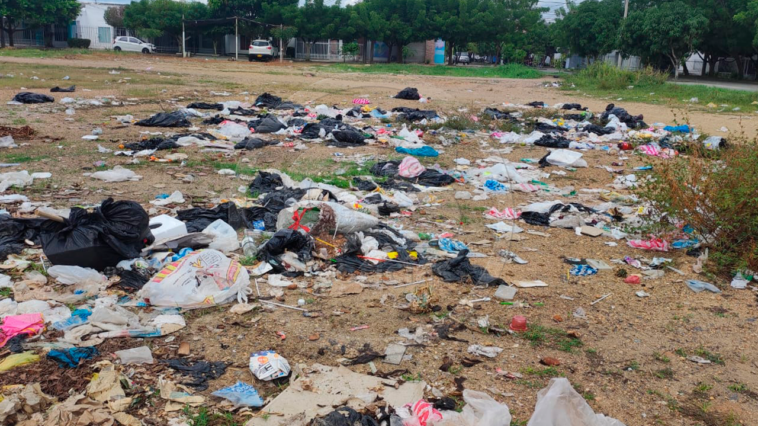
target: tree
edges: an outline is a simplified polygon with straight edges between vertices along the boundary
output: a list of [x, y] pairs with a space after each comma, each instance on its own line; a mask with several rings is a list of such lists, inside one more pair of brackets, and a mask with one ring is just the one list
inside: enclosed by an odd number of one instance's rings
[[208, 17], [208, 9], [205, 4], [196, 2], [186, 3], [169, 0], [141, 0], [125, 7], [123, 20], [126, 27], [132, 29], [143, 38], [155, 38], [165, 33], [176, 38], [179, 46], [182, 46], [182, 20], [200, 20]]
[[57, 23], [60, 24], [67, 23], [76, 18], [80, 11], [82, 5], [76, 0], [5, 0], [0, 3], [0, 16], [5, 16], [5, 23], [2, 29], [7, 33], [10, 46], [14, 46], [14, 33], [22, 30], [17, 27], [22, 22], [33, 27], [45, 27], [50, 37], [45, 43], [52, 46], [52, 25]]
[[628, 54], [635, 54], [648, 59], [660, 56], [667, 58], [673, 68], [675, 79], [679, 74], [679, 67], [683, 58], [686, 59], [694, 51], [694, 47], [705, 33], [708, 24], [707, 20], [699, 10], [691, 7], [679, 0], [660, 3], [649, 8], [630, 13], [629, 17], [621, 36], [620, 44], [622, 51]]
[[123, 28], [124, 26], [123, 20], [124, 16], [124, 6], [115, 6], [113, 7], [108, 7], [104, 14], [104, 19], [107, 24], [115, 28]]
[[364, 64], [366, 61], [373, 63], [373, 51], [374, 41], [383, 39], [387, 30], [387, 21], [375, 10], [365, 2], [363, 2], [347, 8], [345, 13], [347, 17], [347, 25], [339, 27], [342, 32], [341, 37], [345, 37], [351, 33], [353, 39], [363, 38], [365, 40], [364, 53]]
[[297, 36], [304, 41], [306, 52], [306, 61], [310, 61], [312, 44], [316, 41], [322, 39], [329, 39], [336, 35], [341, 18], [342, 12], [339, 1], [332, 6], [326, 6], [323, 0], [307, 0], [303, 7], [299, 8], [295, 23]]
[[379, 20], [383, 21], [383, 25], [375, 25], [376, 29], [381, 29], [380, 33], [375, 35], [374, 40], [380, 40], [387, 44], [389, 49], [388, 62], [392, 60], [392, 52], [397, 47], [398, 53], [397, 58], [398, 62], [402, 61], [402, 48], [411, 42], [420, 41], [431, 35], [430, 22], [427, 18], [427, 3], [423, 0], [366, 0], [371, 21]]
[[623, 5], [621, 1], [613, 0], [586, 0], [577, 5], [569, 4], [568, 10], [559, 11], [561, 18], [554, 24], [559, 26], [559, 32], [558, 41], [573, 54], [595, 59], [616, 49], [619, 31], [623, 14]]

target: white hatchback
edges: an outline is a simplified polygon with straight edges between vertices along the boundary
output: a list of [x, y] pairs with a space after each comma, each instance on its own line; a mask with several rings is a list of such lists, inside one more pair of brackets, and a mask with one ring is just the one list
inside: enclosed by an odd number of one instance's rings
[[248, 56], [250, 63], [254, 60], [260, 60], [269, 61], [278, 55], [278, 48], [272, 45], [272, 43], [267, 40], [253, 40], [249, 47]]
[[152, 43], [147, 43], [135, 37], [120, 36], [115, 38], [113, 42], [113, 51], [141, 52], [147, 54], [155, 52], [155, 47]]

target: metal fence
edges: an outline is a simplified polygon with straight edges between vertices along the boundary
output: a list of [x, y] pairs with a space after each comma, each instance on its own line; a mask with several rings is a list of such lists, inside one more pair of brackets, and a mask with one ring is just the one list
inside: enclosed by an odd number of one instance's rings
[[[359, 43], [359, 49], [356, 55], [342, 55], [342, 40], [328, 40], [326, 41], [318, 41], [311, 44], [310, 59], [317, 61], [339, 61], [358, 62], [363, 61], [365, 45]], [[295, 59], [306, 59], [306, 43], [298, 39], [295, 48]]]

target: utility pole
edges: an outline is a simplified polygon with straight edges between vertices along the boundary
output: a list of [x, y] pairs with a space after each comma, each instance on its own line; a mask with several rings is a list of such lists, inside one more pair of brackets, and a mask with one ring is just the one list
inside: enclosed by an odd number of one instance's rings
[[239, 17], [235, 16], [235, 61], [238, 61], [239, 45], [240, 43], [238, 29], [238, 18]]
[[[628, 12], [629, 0], [625, 0], [624, 15], [623, 20], [624, 18], [624, 23], [627, 18]], [[618, 54], [618, 68], [621, 69], [622, 63], [622, 59], [621, 52], [619, 49]], [[622, 22], [622, 30], [623, 32], [624, 25]]]
[[283, 63], [283, 53], [282, 49], [283, 45], [282, 39], [283, 31], [283, 24], [280, 24], [280, 29], [279, 48], [280, 64]]

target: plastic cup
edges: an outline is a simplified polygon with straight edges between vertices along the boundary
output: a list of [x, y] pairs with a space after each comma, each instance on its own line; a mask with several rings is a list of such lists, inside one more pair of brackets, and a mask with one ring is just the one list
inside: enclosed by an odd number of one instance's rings
[[517, 332], [523, 332], [527, 330], [527, 321], [526, 317], [518, 315], [512, 318], [512, 323], [511, 321], [510, 329]]

